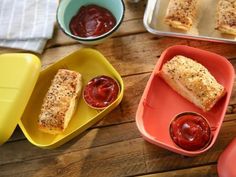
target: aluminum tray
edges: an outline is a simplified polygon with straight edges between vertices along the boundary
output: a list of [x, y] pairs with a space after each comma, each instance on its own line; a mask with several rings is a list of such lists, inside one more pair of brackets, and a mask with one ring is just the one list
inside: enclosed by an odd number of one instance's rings
[[170, 27], [164, 23], [164, 19], [169, 1], [170, 0], [148, 0], [147, 6], [145, 12], [143, 22], [145, 27], [150, 33], [161, 36], [169, 36], [185, 38], [202, 40], [220, 42], [228, 43], [232, 43], [236, 44], [236, 37], [231, 35], [222, 34], [213, 28], [215, 28], [216, 16], [215, 18], [216, 10], [216, 4], [217, 4], [215, 0], [204, 0], [204, 3], [201, 3], [198, 14], [199, 14], [198, 18], [193, 25], [193, 27], [187, 32], [186, 32], [176, 29]]

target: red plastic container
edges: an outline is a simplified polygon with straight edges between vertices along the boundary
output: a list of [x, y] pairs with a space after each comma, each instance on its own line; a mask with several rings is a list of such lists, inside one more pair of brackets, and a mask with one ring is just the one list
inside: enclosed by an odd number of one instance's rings
[[219, 177], [236, 177], [236, 170], [235, 166], [236, 154], [236, 138], [233, 138], [235, 139], [231, 142], [220, 156], [217, 167]]
[[[225, 115], [226, 109], [229, 102], [234, 80], [234, 69], [230, 62], [225, 58], [219, 55], [206, 51], [186, 46], [174, 46], [167, 49], [163, 52], [155, 67], [153, 72], [148, 82], [140, 101], [136, 115], [136, 123], [140, 132], [147, 141], [177, 153], [188, 156], [194, 156], [202, 153], [210, 149], [215, 142]], [[157, 74], [157, 73], [161, 68], [164, 63], [171, 59], [177, 55], [182, 55], [195, 60], [205, 66], [216, 79], [221, 84], [226, 88], [227, 93], [209, 112], [204, 112], [193, 104], [181, 96], [169, 87]], [[208, 121], [210, 125], [212, 134], [213, 135], [211, 143], [205, 149], [194, 151], [187, 151], [177, 146], [172, 140], [169, 133], [169, 129], [170, 123], [174, 116], [182, 112], [195, 112], [204, 116]]]

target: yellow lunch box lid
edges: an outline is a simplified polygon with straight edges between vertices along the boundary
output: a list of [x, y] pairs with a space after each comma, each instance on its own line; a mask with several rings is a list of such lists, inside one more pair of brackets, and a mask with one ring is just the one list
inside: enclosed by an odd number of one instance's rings
[[40, 61], [38, 57], [32, 54], [24, 53], [15, 53], [13, 54], [1, 54], [0, 57], [0, 144], [2, 144], [8, 140], [14, 131], [24, 111], [33, 90], [39, 75], [41, 67]]

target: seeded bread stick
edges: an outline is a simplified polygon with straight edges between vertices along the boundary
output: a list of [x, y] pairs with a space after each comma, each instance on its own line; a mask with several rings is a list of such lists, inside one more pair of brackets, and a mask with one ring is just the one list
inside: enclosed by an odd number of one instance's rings
[[223, 33], [231, 34], [236, 36], [236, 0], [219, 0], [217, 7], [217, 24], [216, 29], [222, 32]]
[[223, 86], [219, 84], [216, 80], [204, 66], [197, 62], [189, 58], [182, 56], [178, 55], [163, 65], [161, 70], [159, 74], [171, 88], [188, 100], [193, 103], [204, 111], [209, 111], [215, 104], [220, 98], [224, 96], [226, 92]]
[[52, 81], [51, 85], [44, 99], [38, 121], [38, 125], [40, 130], [47, 133], [54, 134], [62, 133], [66, 128], [74, 112], [76, 105], [77, 100], [82, 88], [82, 79], [80, 74], [74, 71], [63, 69], [59, 69], [57, 73]]
[[172, 27], [188, 31], [193, 24], [194, 19], [195, 21], [198, 5], [198, 1], [200, 0], [170, 0], [168, 5], [167, 12], [165, 18], [165, 22]]

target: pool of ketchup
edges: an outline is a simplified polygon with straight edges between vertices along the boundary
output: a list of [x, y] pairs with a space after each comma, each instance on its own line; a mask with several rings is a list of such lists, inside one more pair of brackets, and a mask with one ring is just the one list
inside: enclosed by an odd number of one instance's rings
[[203, 118], [199, 115], [195, 114], [183, 114], [178, 117], [172, 121], [170, 128], [170, 133], [173, 140], [177, 145], [186, 150], [194, 151], [195, 150], [199, 150], [203, 148], [207, 145], [210, 140], [211, 131], [208, 122]]
[[116, 24], [116, 20], [112, 13], [108, 10], [102, 7], [95, 5], [91, 4], [93, 5], [82, 6], [79, 10], [77, 14], [71, 19], [69, 26], [71, 31], [73, 35], [83, 37], [93, 37], [101, 35], [107, 32], [112, 29], [115, 25]]
[[98, 108], [104, 108], [111, 104], [114, 100], [115, 101], [118, 96], [119, 92], [119, 87], [116, 81], [110, 77], [102, 75], [103, 76], [98, 76], [89, 81], [87, 85], [85, 87], [83, 97], [84, 95], [84, 99], [91, 107]]

